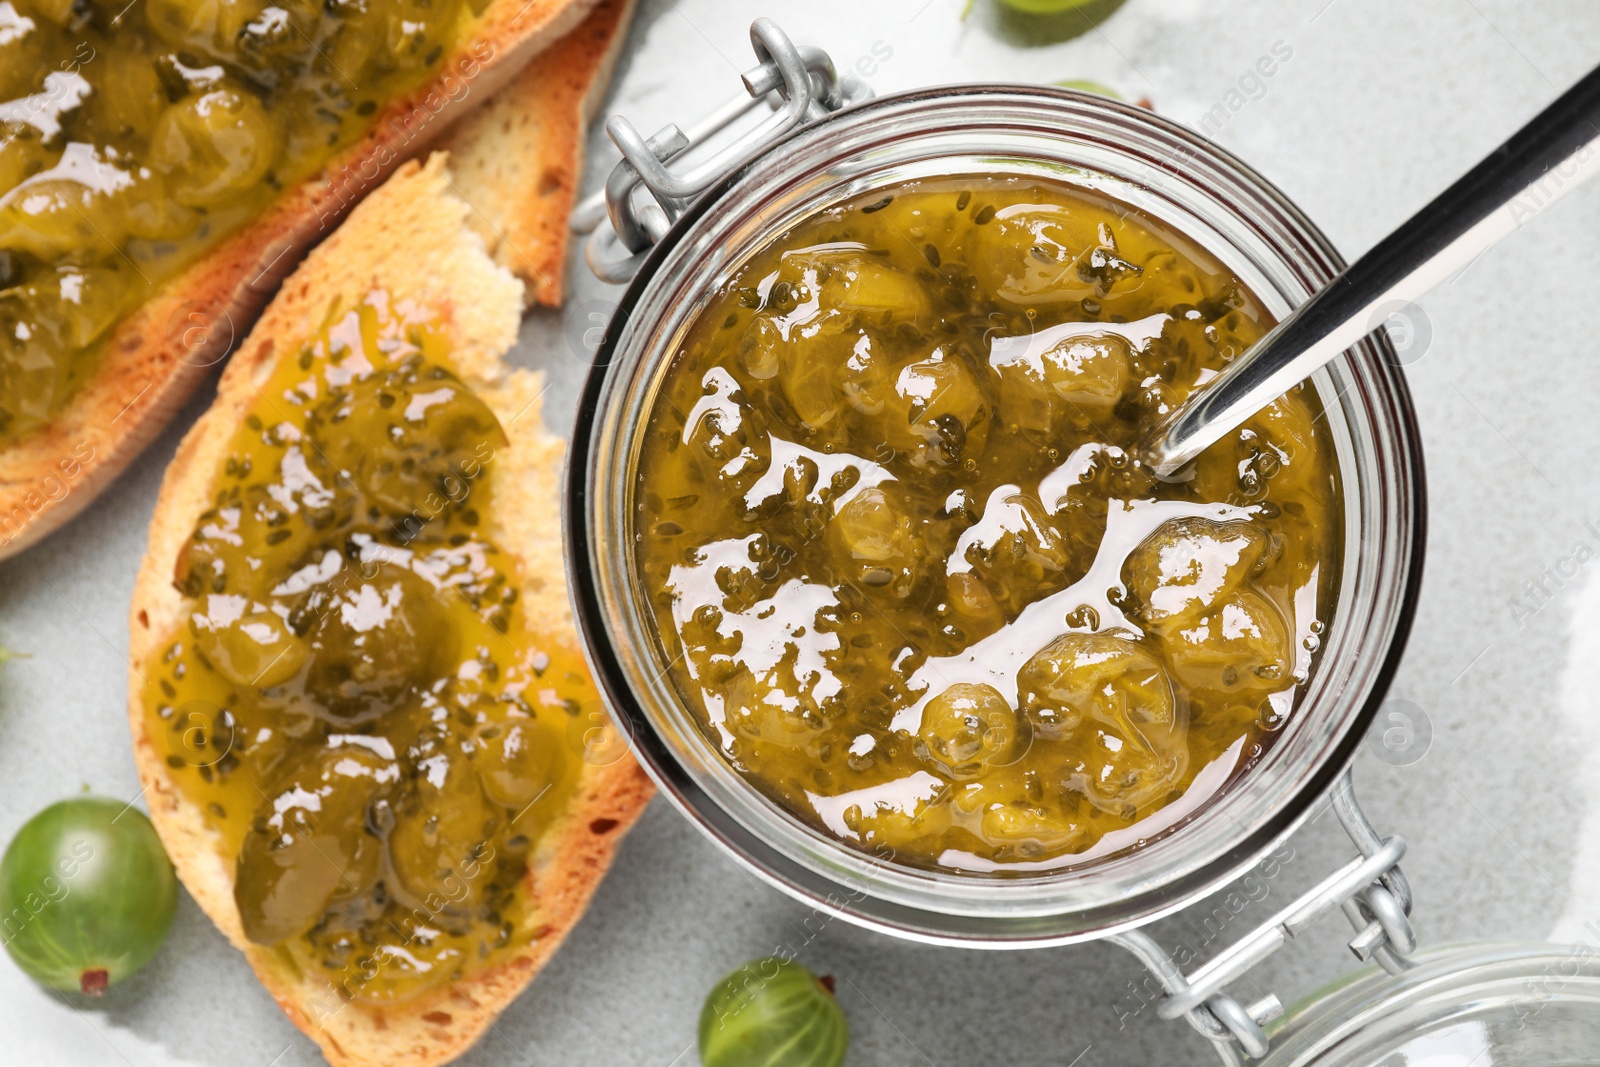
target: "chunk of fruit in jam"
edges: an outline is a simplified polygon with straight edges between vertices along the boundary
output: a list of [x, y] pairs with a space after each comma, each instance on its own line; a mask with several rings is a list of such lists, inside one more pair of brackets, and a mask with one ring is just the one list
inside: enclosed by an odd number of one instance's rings
[[1146, 647], [1125, 638], [1110, 635], [1069, 633], [1058, 638], [1026, 663], [1018, 675], [1019, 702], [1036, 730], [1044, 738], [1071, 740], [1076, 764], [1063, 775], [1063, 781], [1098, 808], [1130, 817], [1140, 806], [1165, 794], [1187, 765], [1184, 732], [1186, 713], [1161, 662]]
[[445, 368], [416, 354], [394, 368], [364, 375], [335, 390], [307, 424], [318, 451], [409, 538], [441, 526], [431, 521], [449, 506], [463, 506], [497, 450], [505, 447], [506, 437], [491, 409]]
[[1029, 787], [1029, 776], [1015, 765], [990, 772], [979, 778], [958, 783], [951, 791], [950, 807], [960, 824], [976, 831], [997, 856], [1014, 856], [1024, 859], [1038, 858], [1082, 846], [1089, 827], [1074, 812], [1045, 797], [1044, 791], [1036, 785]]
[[885, 442], [904, 458], [904, 462], [916, 469], [944, 469], [982, 454], [991, 419], [991, 406], [972, 371], [958, 358], [937, 350], [928, 358], [905, 366], [896, 377], [881, 418]]
[[309, 654], [308, 644], [293, 632], [284, 614], [260, 604], [252, 604], [243, 596], [210, 594], [201, 599], [200, 610], [192, 615], [198, 648], [218, 673], [235, 684], [263, 688], [277, 686], [294, 677], [305, 664]]
[[1220, 605], [1223, 597], [1241, 587], [1262, 561], [1268, 547], [1267, 535], [1253, 523], [1241, 521], [1217, 522], [1203, 518], [1182, 518], [1166, 523], [1131, 553], [1124, 569], [1129, 591], [1140, 606], [1141, 618], [1159, 633], [1191, 624]]
[[544, 718], [564, 714], [564, 708], [542, 707], [540, 719], [519, 717], [509, 718], [480, 732], [474, 761], [484, 791], [491, 800], [515, 812], [523, 812], [550, 794], [566, 770], [568, 759], [563, 739]]
[[1086, 829], [1081, 822], [1054, 811], [1037, 802], [1015, 800], [1010, 802], [996, 805], [984, 811], [981, 821], [982, 832], [990, 840], [1016, 849], [1023, 858], [1031, 858], [1070, 848], [1082, 840]]
[[997, 689], [987, 684], [956, 683], [943, 690], [924, 706], [917, 734], [930, 760], [948, 775], [958, 778], [971, 777], [1010, 762], [1020, 753], [1024, 723], [1020, 723], [1017, 711]]
[[490, 801], [471, 762], [456, 750], [447, 731], [425, 733], [408, 755], [424, 772], [413, 777], [394, 802], [395, 820], [388, 841], [395, 878], [391, 888], [402, 906], [431, 916], [433, 922], [457, 933], [470, 929], [493, 884], [485, 869], [494, 857], [488, 843], [505, 819], [516, 817]]
[[894, 320], [915, 322], [931, 313], [931, 303], [923, 286], [912, 277], [888, 265], [860, 245], [819, 246], [787, 253], [783, 258], [783, 277], [794, 277], [802, 309], [813, 306], [845, 313], [857, 321], [878, 320], [886, 315]]
[[950, 566], [952, 572], [970, 567], [983, 581], [990, 593], [1009, 615], [1014, 615], [1044, 590], [1060, 588], [1070, 582], [1073, 558], [1067, 539], [1045, 513], [1036, 498], [1013, 485], [1003, 485], [994, 490], [985, 502], [980, 520], [961, 535]]
[[1001, 417], [1010, 425], [1037, 433], [1056, 433], [1074, 419], [1089, 429], [1109, 420], [1115, 407], [1129, 389], [1133, 357], [1127, 340], [1114, 334], [1094, 332], [1089, 326], [1082, 332], [1051, 339], [1045, 344], [996, 344], [991, 351], [991, 363], [1000, 374]]
[[1001, 301], [1021, 307], [1046, 305], [1106, 296], [1121, 282], [1127, 290], [1135, 287], [1144, 269], [1121, 258], [1110, 226], [1087, 213], [1044, 204], [1013, 204], [992, 213], [990, 220], [971, 229], [967, 245], [968, 262], [980, 287]]
[[1214, 499], [1260, 500], [1272, 493], [1308, 493], [1318, 489], [1317, 482], [1329, 477], [1316, 431], [1316, 423], [1298, 389], [1277, 400], [1247, 421], [1245, 425], [1206, 450], [1194, 463], [1194, 487], [1196, 492]]
[[268, 791], [237, 859], [233, 891], [246, 936], [255, 943], [275, 945], [312, 929], [332, 903], [367, 893], [380, 875], [382, 842], [369, 826], [370, 807], [395, 787], [399, 774], [391, 752], [378, 751], [385, 743], [379, 740], [373, 745], [347, 744], [312, 752]]
[[439, 600], [444, 594], [424, 579], [397, 564], [380, 564], [373, 578], [356, 577], [353, 570], [342, 573], [353, 580], [347, 585], [335, 582], [319, 605], [309, 634], [310, 656], [307, 690], [331, 721], [345, 727], [375, 721], [410, 700], [418, 690], [436, 681], [455, 661], [455, 642], [449, 618]]
[[1170, 731], [1177, 722], [1172, 687], [1163, 665], [1142, 646], [1121, 636], [1069, 633], [1061, 635], [1027, 661], [1017, 675], [1019, 703], [1038, 733], [1047, 738], [1067, 738], [1077, 731], [1085, 719]]
[[1160, 638], [1175, 677], [1187, 687], [1223, 691], [1268, 691], [1280, 689], [1293, 672], [1293, 652], [1290, 634], [1281, 612], [1268, 598], [1248, 590], [1238, 590], [1223, 597], [1213, 610], [1189, 625], [1164, 629]]
[[917, 578], [918, 566], [923, 549], [909, 517], [896, 499], [895, 483], [862, 489], [840, 507], [829, 524], [829, 535], [839, 551], [845, 576], [867, 590], [881, 590], [902, 597], [909, 594]]
[[987, 637], [1005, 624], [1005, 613], [987, 583], [977, 575], [968, 571], [956, 571], [949, 574], [946, 582], [948, 608], [958, 627], [964, 640], [975, 641]]

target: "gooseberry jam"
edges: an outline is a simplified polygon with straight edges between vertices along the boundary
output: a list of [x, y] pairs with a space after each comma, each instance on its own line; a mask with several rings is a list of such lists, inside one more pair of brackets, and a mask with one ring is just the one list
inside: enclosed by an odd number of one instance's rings
[[448, 348], [425, 319], [379, 291], [355, 308], [332, 310], [322, 331], [297, 352], [280, 357], [214, 477], [212, 503], [181, 552], [174, 577], [189, 612], [146, 673], [147, 728], [180, 791], [203, 812], [235, 866], [235, 898], [246, 937], [274, 949], [301, 974], [321, 974], [346, 998], [391, 1001], [460, 976], [541, 935], [526, 876], [543, 832], [563, 809], [582, 764], [584, 719], [598, 698], [577, 649], [538, 630], [519, 608], [519, 568], [495, 543], [490, 524], [495, 456], [507, 443], [494, 413], [452, 372]]
[[[487, 0], [149, 0], [135, 3], [56, 0], [0, 0], [0, 445], [36, 428], [58, 411], [95, 369], [100, 343], [117, 322], [183, 268], [262, 212], [281, 191], [305, 178], [370, 129], [381, 106], [440, 71], [446, 51], [471, 24]], [[470, 78], [481, 55], [461, 69]]]
[[1128, 453], [1145, 429], [1271, 328], [1271, 317], [1233, 274], [1197, 246], [1124, 205], [1076, 187], [1028, 178], [977, 178], [913, 183], [873, 192], [816, 214], [750, 257], [701, 310], [665, 375], [640, 447], [633, 538], [642, 588], [649, 590], [672, 679], [711, 741], [735, 769], [790, 813], [852, 845], [908, 864], [975, 873], [1039, 872], [1133, 845], [1171, 826], [1261, 755], [1312, 672], [1340, 571], [1341, 495], [1330, 435], [1314, 393], [1297, 387], [1200, 457], [1186, 482], [1156, 482]]

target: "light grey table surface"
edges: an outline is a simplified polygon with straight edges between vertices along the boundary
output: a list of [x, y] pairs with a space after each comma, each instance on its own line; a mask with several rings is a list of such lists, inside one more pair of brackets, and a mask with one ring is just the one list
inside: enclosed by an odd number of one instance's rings
[[[1576, 192], [1423, 302], [1433, 337], [1424, 357], [1408, 366], [1427, 449], [1430, 509], [1427, 572], [1415, 633], [1391, 694], [1425, 718], [1433, 736], [1420, 760], [1395, 767], [1364, 750], [1356, 766], [1358, 792], [1380, 828], [1406, 836], [1422, 940], [1433, 944], [1475, 938], [1600, 938], [1600, 578], [1600, 486], [1595, 313], [1600, 304], [1600, 185]], [[737, 89], [736, 71], [751, 64], [746, 28], [754, 16], [771, 13], [800, 41], [819, 44], [883, 92], [949, 81], [1097, 79], [1191, 126], [1221, 104], [1210, 132], [1288, 192], [1350, 258], [1360, 253], [1541, 108], [1600, 57], [1600, 6], [1581, 0], [1132, 0], [1094, 32], [1050, 46], [1019, 43], [983, 0], [964, 22], [961, 0], [644, 0], [609, 105], [646, 129], [698, 117]], [[463, 1065], [694, 1064], [693, 1031], [704, 992], [726, 969], [789, 943], [813, 969], [837, 975], [858, 1065], [1050, 1064], [1059, 1067], [1211, 1063], [1210, 1052], [1188, 1029], [1137, 1011], [1135, 962], [1104, 944], [1007, 953], [921, 948], [833, 921], [812, 937], [799, 927], [807, 910], [741, 872], [661, 799], [629, 837], [587, 916], [537, 984], [507, 1011]], [[126, 606], [161, 473], [203, 396], [88, 513], [44, 545], [0, 566], [0, 644], [33, 653], [0, 671], [0, 841], [45, 803], [82, 790], [131, 799], [139, 792], [124, 719]], [[86, 1011], [62, 1002], [0, 960], [0, 1063], [38, 1065], [314, 1065], [318, 1052], [287, 1023], [232, 949], [185, 896], [170, 941], [154, 965]], [[613, 296], [574, 261], [575, 295], [564, 314], [535, 313], [524, 328], [521, 357], [552, 374], [551, 422], [567, 423], [583, 369], [572, 346]], [[1254, 989], [1293, 999], [1352, 965], [1337, 916], [1253, 974]], [[1293, 839], [1294, 860], [1224, 936], [1237, 935], [1351, 854], [1333, 819], [1319, 819]], [[597, 129], [587, 185], [592, 189], [616, 156]], [[1251, 80], [1251, 69], [1280, 42], [1292, 53], [1270, 79]], [[1202, 941], [1196, 918], [1157, 923], [1156, 935]]]

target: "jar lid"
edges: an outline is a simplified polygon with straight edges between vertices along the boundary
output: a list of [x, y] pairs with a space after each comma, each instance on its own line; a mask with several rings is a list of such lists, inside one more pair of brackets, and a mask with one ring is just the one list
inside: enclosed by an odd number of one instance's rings
[[1414, 957], [1415, 967], [1395, 977], [1373, 966], [1351, 973], [1301, 1002], [1269, 1029], [1272, 1050], [1262, 1062], [1263, 1067], [1586, 1067], [1600, 1064], [1600, 951], [1590, 946], [1534, 943], [1470, 943], [1422, 951]]

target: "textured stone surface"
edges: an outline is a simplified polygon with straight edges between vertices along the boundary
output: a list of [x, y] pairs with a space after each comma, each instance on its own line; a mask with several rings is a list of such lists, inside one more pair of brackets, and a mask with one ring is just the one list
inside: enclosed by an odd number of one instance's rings
[[[1568, 198], [1424, 302], [1434, 336], [1427, 354], [1408, 368], [1426, 441], [1430, 484], [1430, 554], [1416, 633], [1392, 693], [1429, 717], [1433, 743], [1420, 762], [1397, 768], [1362, 753], [1357, 788], [1380, 827], [1407, 837], [1421, 933], [1427, 943], [1488, 937], [1599, 939], [1600, 811], [1600, 701], [1590, 680], [1600, 656], [1600, 580], [1576, 557], [1600, 550], [1600, 474], [1568, 459], [1600, 453], [1592, 316], [1600, 280], [1600, 186]], [[964, 23], [961, 0], [810, 0], [806, 3], [657, 0], [643, 9], [611, 105], [647, 130], [698, 116], [731, 95], [750, 60], [748, 21], [771, 13], [799, 40], [821, 45], [883, 92], [947, 81], [1096, 79], [1192, 125], [1238, 90], [1239, 106], [1210, 132], [1283, 188], [1353, 259], [1587, 70], [1600, 48], [1600, 12], [1580, 0], [1525, 4], [1504, 0], [1237, 0], [1132, 0], [1096, 30], [1064, 43], [1026, 47], [983, 1]], [[742, 873], [661, 800], [631, 836], [589, 915], [549, 970], [463, 1064], [693, 1065], [692, 1037], [703, 991], [728, 968], [788, 943], [817, 971], [835, 974], [853, 1028], [855, 1065], [1004, 1064], [1103, 1067], [1212, 1062], [1199, 1038], [1138, 1008], [1133, 960], [1104, 945], [1005, 954], [925, 948], [831, 923], [814, 933], [805, 909]], [[43, 804], [82, 789], [133, 799], [137, 791], [123, 716], [125, 609], [157, 484], [182, 427], [173, 428], [88, 514], [45, 545], [0, 567], [0, 643], [34, 654], [0, 671], [0, 840]], [[145, 975], [111, 991], [92, 1011], [75, 1011], [0, 960], [0, 1021], [7, 1063], [314, 1065], [318, 1054], [279, 1014], [239, 958], [186, 899], [167, 948]], [[553, 373], [551, 416], [570, 406], [583, 370], [575, 340], [602, 321], [611, 295], [574, 265], [574, 298], [564, 313], [537, 312], [523, 330], [525, 358]], [[1348, 967], [1341, 920], [1329, 920], [1238, 989], [1242, 1000], [1271, 989], [1290, 1001]], [[1341, 832], [1324, 818], [1294, 838], [1295, 859], [1223, 936], [1239, 933], [1348, 855]], [[1260, 88], [1240, 80], [1281, 40], [1294, 53]], [[1155, 932], [1195, 943], [1206, 937], [1199, 915], [1164, 920]], [[615, 156], [598, 134], [589, 189]]]

